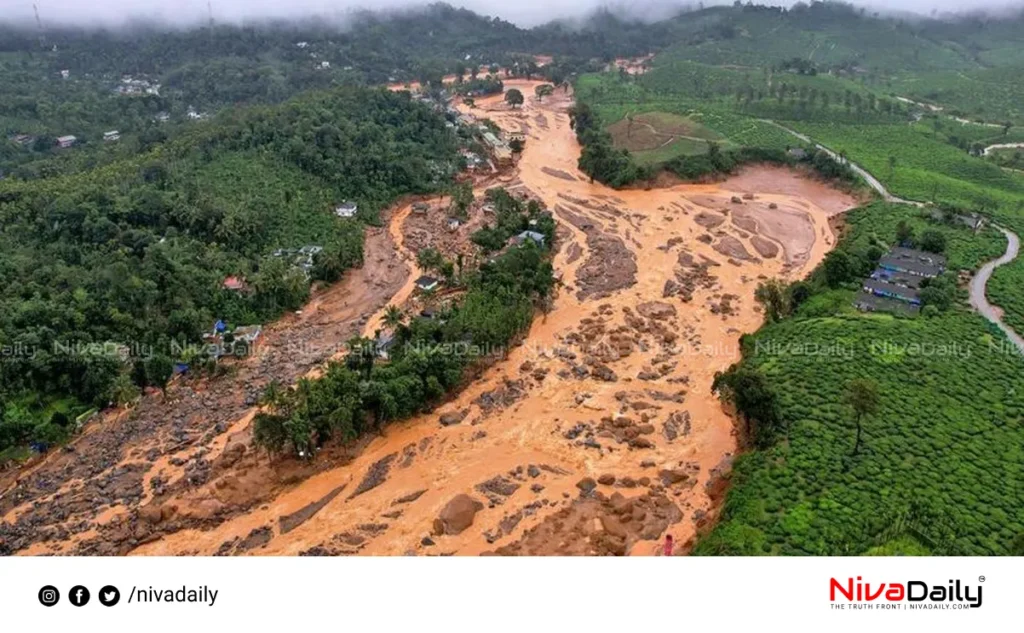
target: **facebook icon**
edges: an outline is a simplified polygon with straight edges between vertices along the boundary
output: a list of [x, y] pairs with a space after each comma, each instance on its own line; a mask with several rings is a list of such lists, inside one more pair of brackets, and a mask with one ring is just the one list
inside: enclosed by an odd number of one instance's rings
[[85, 587], [80, 585], [72, 588], [69, 594], [69, 599], [72, 604], [77, 607], [81, 607], [87, 604], [90, 599], [90, 591]]

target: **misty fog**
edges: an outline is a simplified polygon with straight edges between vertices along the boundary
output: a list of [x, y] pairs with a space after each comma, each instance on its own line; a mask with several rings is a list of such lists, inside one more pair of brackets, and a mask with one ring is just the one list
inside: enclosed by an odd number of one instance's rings
[[[381, 10], [421, 6], [429, 2], [421, 0], [208, 0], [166, 0], [103, 0], [96, 2], [77, 0], [35, 0], [44, 24], [63, 25], [117, 26], [133, 20], [155, 20], [186, 26], [209, 19], [210, 13], [217, 22], [238, 22], [318, 16], [343, 21], [352, 10], [370, 7]], [[449, 0], [450, 4], [467, 8], [484, 15], [496, 16], [526, 27], [552, 20], [582, 16], [600, 7], [612, 5], [625, 15], [650, 20], [667, 17], [686, 6], [695, 6], [699, 0], [639, 0], [631, 2], [600, 0], [520, 0], [513, 2], [490, 0]], [[884, 11], [910, 11], [921, 14], [972, 11], [984, 8], [999, 9], [1024, 7], [1024, 0], [988, 0], [979, 3], [960, 0], [854, 0], [854, 4]], [[34, 22], [33, 0], [0, 0], [0, 22]], [[761, 0], [762, 4], [793, 4], [789, 2]], [[724, 3], [706, 0], [705, 5]]]

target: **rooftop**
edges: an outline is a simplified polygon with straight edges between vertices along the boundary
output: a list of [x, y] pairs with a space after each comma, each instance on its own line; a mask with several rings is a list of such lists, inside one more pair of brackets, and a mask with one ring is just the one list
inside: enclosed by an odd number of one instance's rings
[[868, 278], [863, 281], [863, 288], [868, 291], [878, 294], [894, 297], [915, 303], [919, 301], [919, 292], [915, 289], [913, 289], [887, 282], [887, 281]]
[[860, 291], [855, 298], [854, 305], [861, 310], [873, 312], [888, 312], [902, 314], [912, 316], [918, 314], [920, 310], [919, 306], [894, 299], [876, 296], [864, 291]]
[[894, 247], [879, 261], [879, 266], [884, 269], [902, 270], [917, 275], [929, 277], [934, 277], [944, 272], [946, 263], [945, 257], [933, 253], [901, 247]]
[[870, 275], [872, 279], [883, 281], [913, 289], [918, 289], [922, 280], [922, 276], [879, 268]]

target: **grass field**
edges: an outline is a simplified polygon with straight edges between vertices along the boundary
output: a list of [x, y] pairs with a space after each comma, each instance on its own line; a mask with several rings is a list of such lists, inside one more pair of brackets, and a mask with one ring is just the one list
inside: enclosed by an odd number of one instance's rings
[[726, 137], [689, 118], [665, 112], [648, 112], [629, 116], [607, 127], [615, 146], [629, 150], [640, 164], [652, 164], [662, 162], [681, 155], [688, 156], [704, 154], [708, 151], [709, 142], [715, 142], [727, 147], [731, 145]]
[[[826, 555], [897, 554], [997, 555], [1009, 553], [1011, 544], [1024, 530], [1024, 491], [1017, 485], [1024, 473], [1024, 360], [1005, 349], [1001, 336], [979, 317], [961, 308], [932, 317], [906, 319], [883, 315], [850, 314], [844, 305], [841, 313], [798, 316], [766, 326], [745, 343], [745, 363], [762, 370], [778, 398], [788, 436], [770, 448], [745, 454], [736, 461], [720, 524], [697, 544], [696, 553], [748, 555]], [[891, 235], [899, 218], [909, 221], [919, 229], [927, 225], [915, 208], [878, 204], [850, 213], [843, 246]], [[880, 410], [864, 420], [864, 447], [853, 457], [854, 429], [852, 411], [843, 402], [844, 390], [852, 379], [876, 380], [881, 394]], [[952, 265], [973, 267], [1003, 247], [992, 231], [976, 236], [966, 229], [941, 228], [957, 234], [948, 247]], [[835, 291], [821, 294], [824, 302]]]

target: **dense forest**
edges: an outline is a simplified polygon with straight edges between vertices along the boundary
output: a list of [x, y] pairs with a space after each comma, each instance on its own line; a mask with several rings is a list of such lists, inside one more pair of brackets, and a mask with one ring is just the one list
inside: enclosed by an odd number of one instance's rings
[[[11, 180], [0, 184], [0, 344], [6, 353], [0, 368], [0, 400], [3, 416], [0, 450], [28, 439], [52, 439], [61, 433], [49, 420], [65, 421], [78, 404], [99, 406], [130, 400], [139, 387], [166, 382], [169, 360], [184, 360], [172, 351], [197, 342], [219, 319], [232, 324], [259, 323], [304, 304], [312, 279], [336, 280], [345, 269], [362, 262], [362, 220], [376, 220], [376, 211], [401, 194], [437, 190], [456, 169], [456, 141], [438, 114], [404, 94], [378, 89], [340, 88], [299, 97], [281, 106], [231, 110], [150, 151], [85, 172], [25, 182]], [[309, 245], [321, 248], [305, 267], [275, 253], [279, 248], [294, 252]], [[333, 208], [346, 199], [358, 203], [359, 217], [338, 219]], [[57, 393], [74, 399], [54, 401]], [[154, 368], [135, 367], [143, 360]]]
[[[35, 28], [0, 25], [0, 176], [11, 174], [34, 177], [43, 169], [38, 160], [58, 156], [63, 170], [76, 152], [57, 151], [55, 138], [70, 135], [95, 153], [125, 155], [175, 133], [174, 126], [189, 124], [227, 105], [279, 103], [304, 91], [336, 87], [418, 81], [440, 83], [441, 77], [458, 72], [468, 78], [482, 66], [528, 74], [539, 71], [531, 54], [544, 53], [559, 57], [544, 72], [558, 84], [580, 69], [594, 69], [589, 60], [647, 53], [657, 43], [644, 25], [601, 13], [572, 28], [558, 23], [525, 31], [510, 23], [439, 3], [420, 10], [385, 14], [361, 13], [344, 25], [314, 20], [250, 25], [215, 24], [184, 30], [138, 23], [125, 30], [90, 30], [48, 28], [42, 38]], [[121, 133], [121, 142], [103, 148], [103, 133], [115, 130]], [[21, 136], [29, 138], [24, 142], [9, 140]]]

